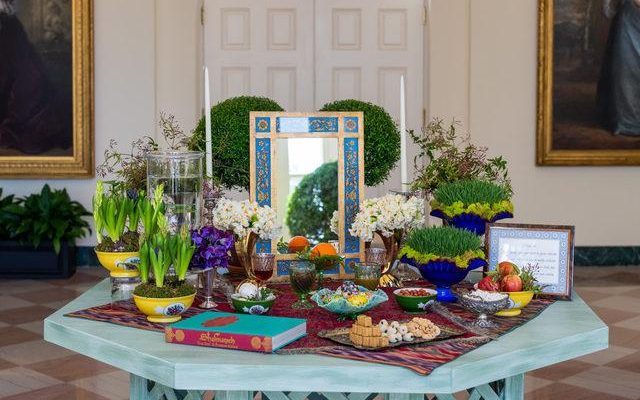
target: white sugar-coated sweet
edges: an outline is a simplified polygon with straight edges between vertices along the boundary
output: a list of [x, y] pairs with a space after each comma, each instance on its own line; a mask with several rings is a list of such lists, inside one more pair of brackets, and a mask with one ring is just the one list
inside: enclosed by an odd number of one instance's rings
[[391, 327], [396, 328], [401, 324], [397, 321], [392, 321], [390, 324]]
[[412, 333], [406, 333], [402, 335], [402, 339], [403, 341], [407, 341], [409, 342], [414, 340], [414, 337]]
[[407, 333], [408, 333], [408, 328], [405, 324], [401, 325], [397, 328], [397, 332], [403, 335]]
[[471, 300], [476, 300], [480, 299], [481, 301], [488, 302], [498, 301], [503, 299], [508, 296], [507, 294], [498, 292], [493, 292], [477, 289], [475, 290], [463, 295], [467, 298]]
[[383, 319], [379, 321], [379, 326], [383, 326], [384, 325], [388, 326], [389, 324], [387, 320], [385, 319]]
[[395, 343], [399, 342], [402, 338], [401, 336], [394, 335], [390, 335], [389, 338], [389, 342], [391, 343]]
[[390, 337], [396, 334], [397, 334], [397, 329], [395, 327], [391, 326], [387, 328], [386, 332]]

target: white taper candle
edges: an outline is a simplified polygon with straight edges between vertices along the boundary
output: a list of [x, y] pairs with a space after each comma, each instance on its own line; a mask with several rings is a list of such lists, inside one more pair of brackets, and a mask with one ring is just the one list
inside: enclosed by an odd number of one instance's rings
[[206, 157], [205, 156], [206, 168], [206, 177], [211, 179], [212, 175], [212, 142], [211, 119], [211, 111], [210, 88], [208, 67], [204, 66], [204, 102], [205, 124], [206, 147], [205, 151]]
[[405, 86], [404, 75], [402, 75], [400, 82], [400, 123], [401, 145], [401, 156], [400, 154], [401, 162], [401, 190], [405, 193], [409, 191], [409, 185], [407, 167], [407, 159], [406, 120], [405, 97]]

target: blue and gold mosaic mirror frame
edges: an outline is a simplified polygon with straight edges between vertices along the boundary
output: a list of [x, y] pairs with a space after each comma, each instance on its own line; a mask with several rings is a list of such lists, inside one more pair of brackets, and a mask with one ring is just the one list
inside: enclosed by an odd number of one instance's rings
[[[278, 139], [297, 138], [338, 138], [338, 209], [340, 217], [338, 226], [340, 246], [345, 256], [345, 265], [340, 267], [340, 271], [333, 271], [333, 275], [344, 277], [351, 275], [350, 262], [364, 260], [364, 242], [349, 234], [349, 228], [358, 211], [360, 202], [364, 197], [364, 120], [362, 112], [326, 112], [304, 113], [278, 112], [251, 112], [250, 117], [250, 198], [261, 205], [276, 208], [277, 181], [275, 171], [276, 155], [277, 147], [275, 143]], [[295, 254], [277, 254], [277, 277], [284, 277], [288, 276], [288, 268], [291, 261], [297, 259]], [[260, 241], [257, 246], [257, 252], [269, 252], [276, 253], [278, 238], [271, 241]]]

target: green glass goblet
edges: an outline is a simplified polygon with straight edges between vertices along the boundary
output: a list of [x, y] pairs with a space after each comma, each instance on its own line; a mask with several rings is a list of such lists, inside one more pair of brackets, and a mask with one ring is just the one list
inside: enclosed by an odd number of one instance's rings
[[309, 309], [313, 308], [313, 304], [308, 300], [308, 296], [313, 288], [316, 276], [315, 268], [312, 263], [305, 261], [291, 261], [289, 268], [289, 273], [290, 283], [293, 290], [298, 296], [299, 300], [292, 305], [292, 308], [297, 309]]

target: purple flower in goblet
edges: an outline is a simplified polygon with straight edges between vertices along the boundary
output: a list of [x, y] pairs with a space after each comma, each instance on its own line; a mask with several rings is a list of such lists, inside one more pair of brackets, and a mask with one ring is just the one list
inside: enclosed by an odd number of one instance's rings
[[225, 272], [219, 270], [223, 269], [226, 271], [228, 265], [229, 251], [234, 243], [233, 235], [228, 232], [220, 230], [211, 226], [206, 226], [192, 232], [192, 241], [196, 246], [196, 250], [190, 266], [194, 268], [206, 270], [214, 268], [218, 268], [218, 272]]

